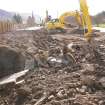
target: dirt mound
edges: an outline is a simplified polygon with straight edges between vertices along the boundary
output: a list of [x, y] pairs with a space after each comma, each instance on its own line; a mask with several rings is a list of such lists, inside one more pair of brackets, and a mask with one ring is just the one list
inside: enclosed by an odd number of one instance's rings
[[[73, 36], [77, 38], [73, 38], [72, 36], [70, 40], [70, 35], [68, 40], [67, 43], [68, 44], [73, 41], [73, 46], [72, 46], [74, 50], [73, 54], [76, 60], [76, 64], [74, 65], [69, 65], [57, 67], [48, 67], [44, 68], [38, 67], [40, 68], [35, 68], [29, 72], [28, 73], [22, 80], [24, 79], [24, 81], [17, 84], [13, 83], [9, 84], [7, 84], [4, 86], [0, 86], [0, 104], [3, 105], [104, 105], [105, 103], [105, 72], [105, 66], [104, 68], [105, 60], [105, 42], [104, 35], [101, 36], [101, 32], [100, 35], [96, 39], [97, 44], [96, 51], [93, 50], [89, 43], [86, 43], [83, 39], [82, 41], [78, 38], [80, 37]], [[54, 55], [58, 56], [55, 49], [57, 47], [61, 49], [62, 49], [62, 45], [64, 45], [64, 41], [59, 39], [59, 36], [56, 40], [56, 35], [55, 38], [53, 38], [47, 34], [46, 35], [46, 31], [42, 30], [38, 30], [36, 31], [31, 31], [25, 32], [27, 31], [16, 32], [15, 35], [8, 35], [8, 38], [5, 37], [5, 39], [4, 43], [8, 43], [8, 45], [13, 47], [18, 48], [25, 53], [27, 59], [31, 59], [34, 57], [30, 56], [30, 54], [32, 55], [37, 54], [37, 50], [40, 49], [44, 51], [52, 52], [50, 53], [51, 57], [53, 55], [52, 53], [54, 53]], [[65, 35], [65, 41], [68, 37], [68, 36]]]
[[8, 46], [15, 49], [19, 49], [19, 51], [20, 51], [24, 54], [26, 59], [26, 63], [25, 67], [26, 69], [30, 69], [34, 68], [34, 60], [33, 56], [38, 53], [39, 48], [40, 49], [46, 51], [50, 50], [51, 47], [54, 47], [59, 46], [60, 42], [59, 44], [59, 41], [53, 38], [47, 34], [46, 30], [42, 29], [41, 30], [29, 31], [23, 31], [25, 30], [19, 31], [15, 31], [11, 33], [7, 33], [0, 36], [0, 43]]
[[104, 91], [105, 91], [104, 83], [105, 79], [102, 74], [104, 73], [104, 68], [98, 64], [92, 51], [93, 51], [89, 45], [84, 43], [74, 43], [73, 49], [76, 50], [75, 53], [74, 52], [77, 62], [78, 63], [74, 66], [68, 66], [57, 68], [49, 67], [51, 68], [44, 68], [34, 69], [34, 71], [31, 71], [25, 76], [24, 81], [22, 84], [12, 84], [12, 87], [10, 86], [7, 91], [7, 86], [4, 86], [2, 89], [0, 86], [0, 104], [7, 105], [5, 104], [12, 105], [59, 105], [104, 105], [105, 101], [104, 99], [105, 97]]

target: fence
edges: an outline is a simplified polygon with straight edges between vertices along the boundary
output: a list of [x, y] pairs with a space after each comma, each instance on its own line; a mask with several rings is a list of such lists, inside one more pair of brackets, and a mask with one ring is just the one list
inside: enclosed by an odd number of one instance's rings
[[14, 24], [12, 22], [6, 21], [0, 21], [0, 33], [3, 33], [11, 31], [14, 29]]

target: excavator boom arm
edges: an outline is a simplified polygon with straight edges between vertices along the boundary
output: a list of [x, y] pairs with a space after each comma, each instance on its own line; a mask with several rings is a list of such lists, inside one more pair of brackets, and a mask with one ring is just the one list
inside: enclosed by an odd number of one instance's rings
[[69, 11], [71, 12], [66, 12], [62, 14], [59, 18], [60, 22], [63, 24], [65, 24], [65, 18], [71, 16], [75, 17], [79, 25], [80, 23], [81, 25], [81, 20], [80, 15], [78, 11]]
[[80, 4], [80, 9], [82, 13], [82, 18], [81, 16], [82, 20], [81, 18], [83, 25], [84, 29], [85, 27], [89, 30], [87, 31], [89, 32], [85, 33], [85, 36], [88, 42], [89, 41], [90, 41], [92, 36], [91, 32], [92, 34], [92, 24], [89, 13], [87, 4], [86, 0], [79, 0]]

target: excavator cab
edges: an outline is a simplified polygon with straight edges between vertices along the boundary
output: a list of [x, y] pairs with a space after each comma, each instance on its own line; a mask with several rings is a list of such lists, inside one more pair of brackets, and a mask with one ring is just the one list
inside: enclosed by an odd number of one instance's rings
[[59, 19], [55, 18], [57, 19], [52, 19], [45, 24], [46, 30], [47, 28], [48, 33], [54, 33], [65, 32], [64, 28], [64, 24], [61, 23]]

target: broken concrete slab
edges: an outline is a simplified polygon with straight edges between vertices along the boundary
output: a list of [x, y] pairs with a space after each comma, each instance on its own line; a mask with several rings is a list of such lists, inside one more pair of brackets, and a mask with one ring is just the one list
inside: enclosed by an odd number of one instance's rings
[[28, 69], [17, 73], [15, 73], [13, 74], [0, 80], [0, 85], [2, 85], [14, 82], [15, 83], [19, 83], [17, 82], [16, 82], [18, 78], [25, 75], [29, 70]]

